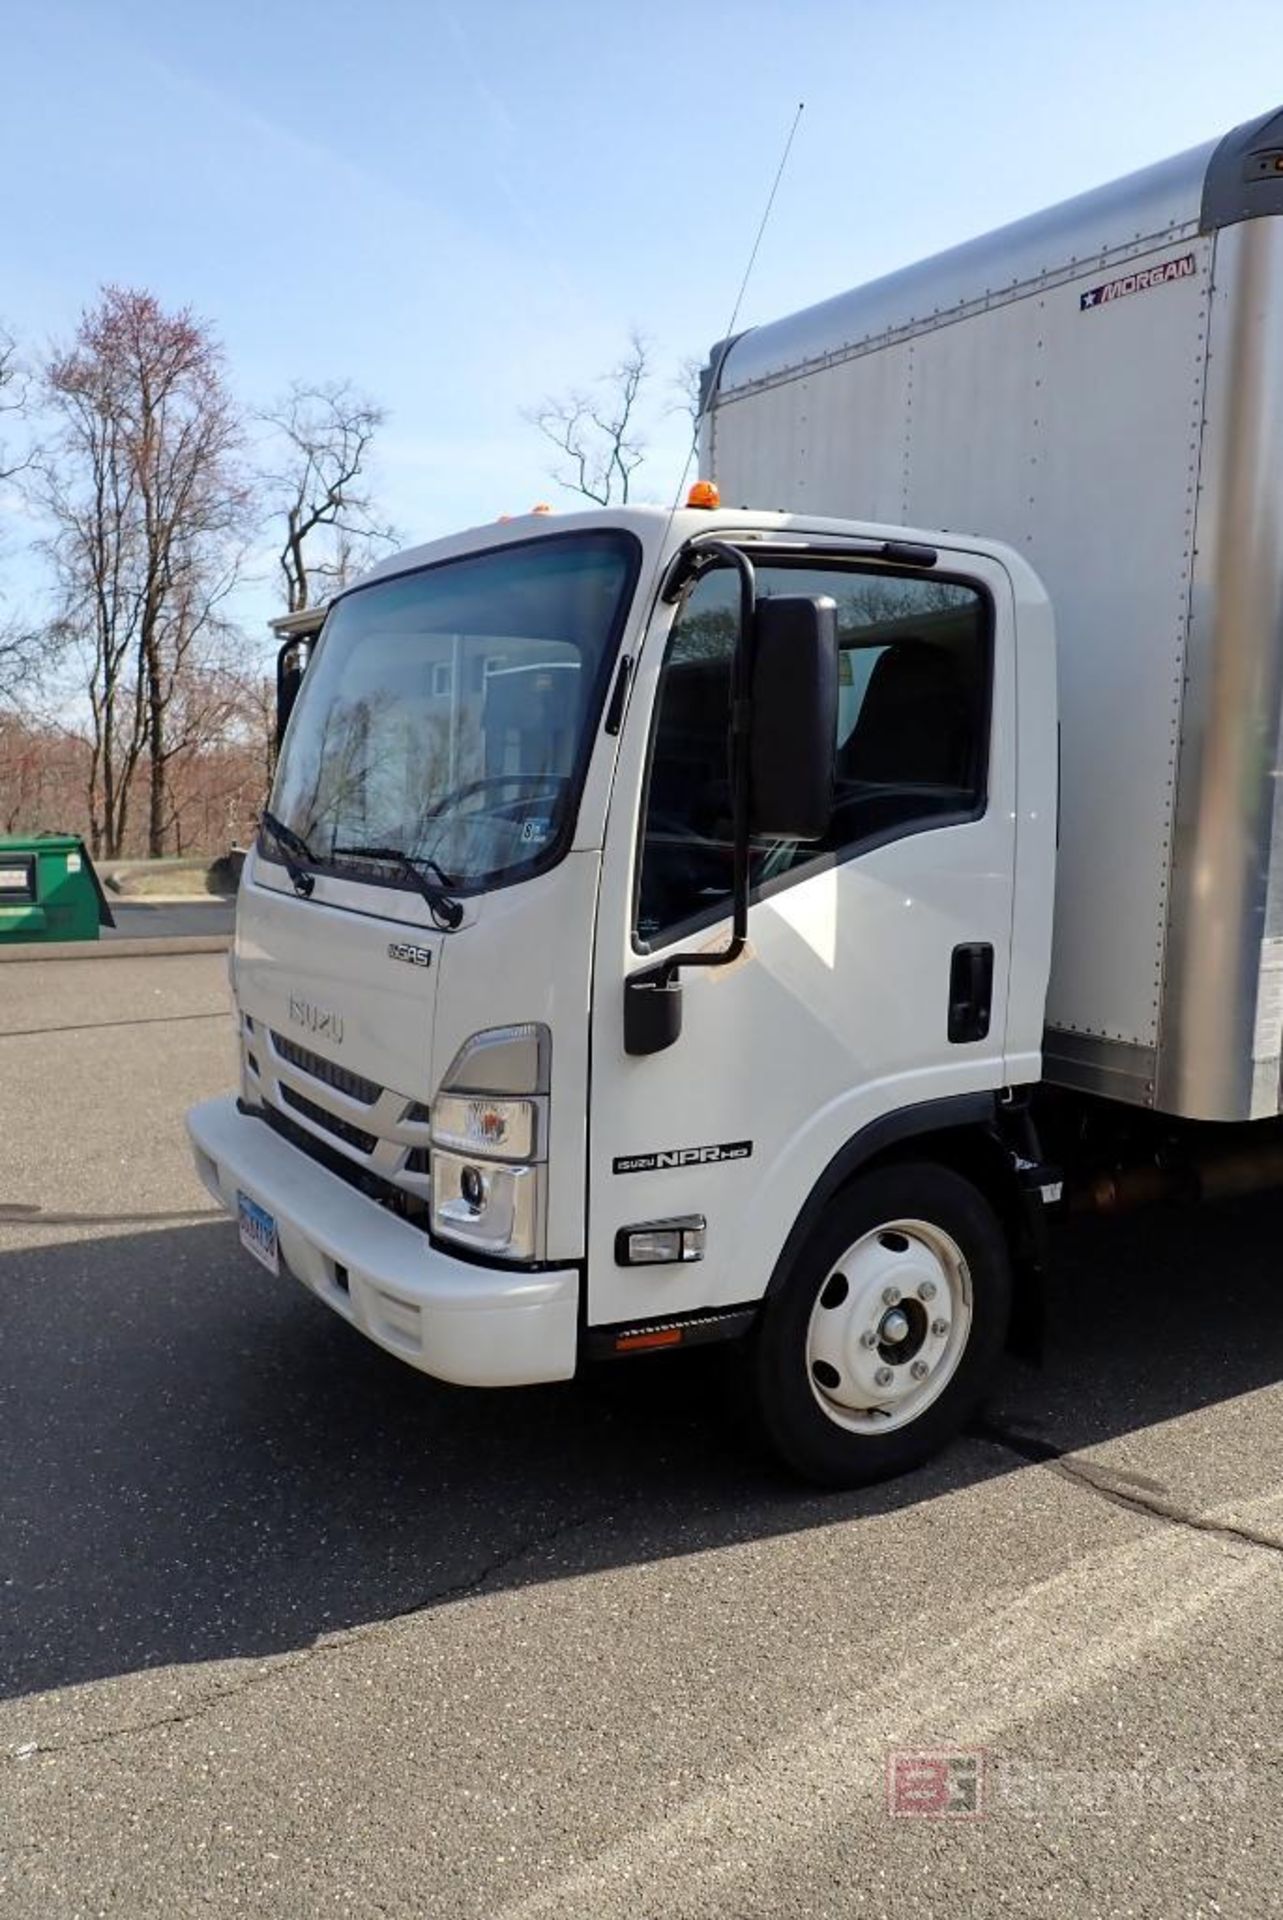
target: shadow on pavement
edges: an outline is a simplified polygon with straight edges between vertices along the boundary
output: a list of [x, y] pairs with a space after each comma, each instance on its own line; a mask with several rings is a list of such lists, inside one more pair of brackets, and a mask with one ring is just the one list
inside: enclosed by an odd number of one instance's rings
[[[537, 1583], [913, 1506], [1024, 1465], [984, 1439], [966, 1439], [921, 1474], [855, 1495], [821, 1495], [790, 1482], [764, 1458], [740, 1410], [732, 1355], [715, 1351], [606, 1365], [570, 1385], [490, 1395], [431, 1383], [369, 1345], [287, 1278], [272, 1282], [240, 1252], [232, 1227], [220, 1222], [0, 1255], [0, 1432], [5, 1450], [0, 1509], [0, 1597], [8, 1614], [2, 1690], [24, 1693], [163, 1664], [276, 1653], [309, 1644], [318, 1634], [441, 1602], [473, 1589]], [[1265, 1196], [1200, 1211], [1077, 1226], [1066, 1232], [1050, 1296], [1047, 1364], [1038, 1372], [1013, 1363], [998, 1400], [999, 1425], [1070, 1450], [1265, 1386], [1283, 1374], [1283, 1292], [1277, 1282], [1277, 1198]]]

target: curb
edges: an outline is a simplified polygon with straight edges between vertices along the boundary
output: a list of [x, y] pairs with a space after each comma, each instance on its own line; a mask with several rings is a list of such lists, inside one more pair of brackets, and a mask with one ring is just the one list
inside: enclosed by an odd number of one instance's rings
[[56, 961], [125, 959], [176, 954], [195, 954], [225, 952], [232, 948], [233, 934], [218, 935], [126, 937], [89, 942], [18, 943], [0, 947], [0, 965], [11, 963], [34, 963], [50, 960]]
[[110, 891], [108, 897], [113, 911], [147, 910], [154, 906], [175, 905], [201, 907], [234, 906], [236, 896], [206, 893], [198, 894], [154, 894], [118, 895]]

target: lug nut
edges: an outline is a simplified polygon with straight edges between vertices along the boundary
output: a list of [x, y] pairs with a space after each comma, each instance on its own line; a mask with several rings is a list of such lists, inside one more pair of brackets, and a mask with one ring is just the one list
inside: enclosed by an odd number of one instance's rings
[[901, 1297], [900, 1289], [892, 1285], [886, 1287], [882, 1293], [882, 1302], [889, 1307], [897, 1305]]
[[937, 1290], [936, 1283], [930, 1280], [925, 1280], [919, 1288], [919, 1297], [924, 1301], [930, 1301], [935, 1297]]
[[949, 1329], [949, 1323], [944, 1319], [938, 1318], [932, 1322], [931, 1329], [932, 1334], [936, 1337], [942, 1337], [946, 1335]]
[[878, 1332], [872, 1328], [864, 1332], [861, 1337], [861, 1344], [867, 1349], [874, 1349], [878, 1344]]
[[912, 1363], [910, 1370], [913, 1379], [920, 1381], [925, 1378], [928, 1372], [928, 1365], [923, 1360], [917, 1360]]
[[892, 1370], [888, 1367], [883, 1366], [877, 1370], [874, 1377], [876, 1385], [880, 1387], [888, 1386], [893, 1379]]

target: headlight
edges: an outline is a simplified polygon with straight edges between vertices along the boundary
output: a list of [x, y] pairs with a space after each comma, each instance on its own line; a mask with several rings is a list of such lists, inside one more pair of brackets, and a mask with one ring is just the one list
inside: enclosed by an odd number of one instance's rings
[[529, 1260], [538, 1257], [542, 1236], [543, 1166], [516, 1166], [470, 1161], [456, 1154], [434, 1150], [431, 1157], [433, 1231], [483, 1252], [514, 1260]]
[[545, 1027], [532, 1024], [485, 1031], [471, 1037], [455, 1057], [431, 1108], [431, 1215], [433, 1232], [483, 1253], [524, 1262], [542, 1257], [545, 1247], [545, 1205], [550, 1035]]

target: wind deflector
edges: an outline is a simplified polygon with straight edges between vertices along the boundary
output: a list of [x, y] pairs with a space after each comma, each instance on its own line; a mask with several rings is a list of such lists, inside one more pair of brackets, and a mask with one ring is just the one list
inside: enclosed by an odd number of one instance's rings
[[1283, 108], [1232, 130], [1218, 143], [1206, 168], [1199, 227], [1205, 233], [1246, 219], [1283, 214]]

